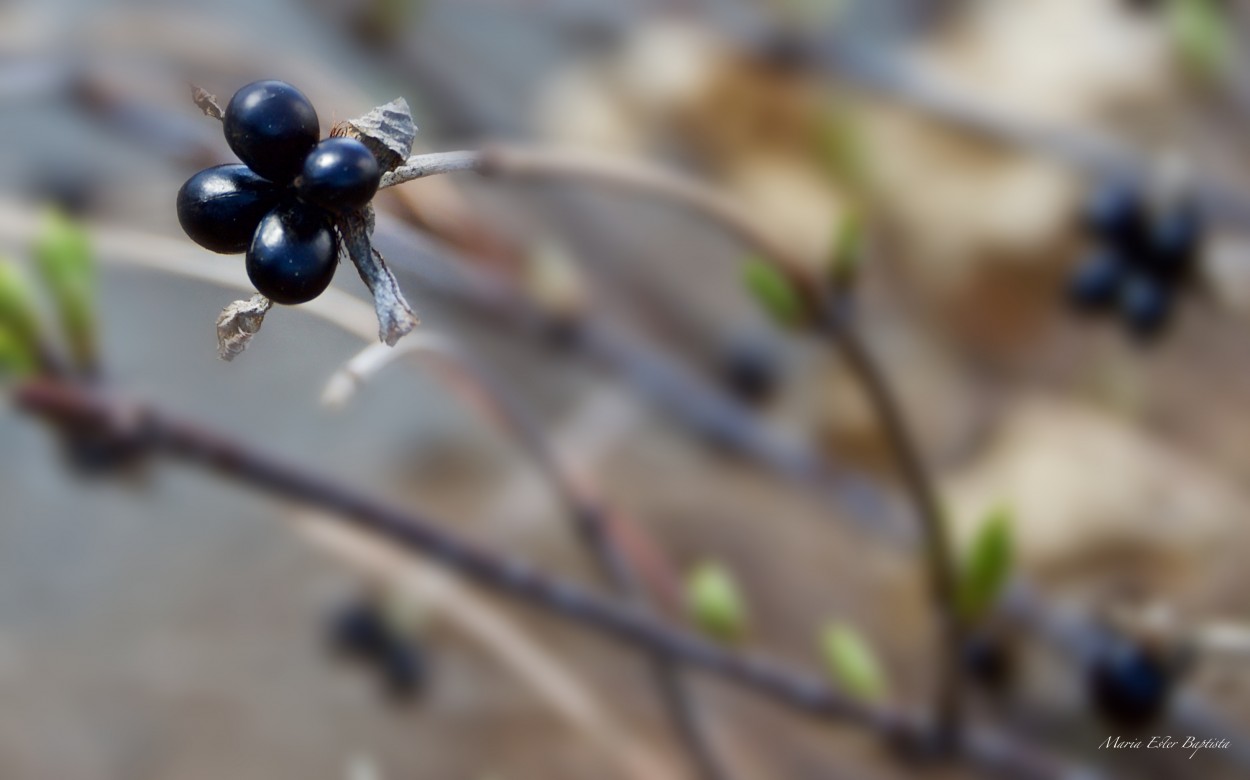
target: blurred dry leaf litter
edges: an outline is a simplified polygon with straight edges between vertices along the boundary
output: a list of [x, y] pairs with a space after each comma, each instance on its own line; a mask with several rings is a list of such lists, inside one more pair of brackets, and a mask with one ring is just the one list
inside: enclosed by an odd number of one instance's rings
[[537, 113], [539, 133], [557, 143], [643, 156], [671, 153], [698, 166], [711, 180], [745, 201], [774, 239], [819, 262], [831, 252], [844, 201], [818, 155], [820, 136], [827, 118], [827, 94], [807, 75], [740, 50], [705, 29], [672, 23], [658, 23], [638, 29], [617, 51], [593, 61], [576, 64], [550, 81]]
[[1074, 404], [1036, 398], [1020, 401], [987, 451], [949, 484], [950, 515], [958, 537], [968, 540], [987, 507], [1003, 504], [1013, 509], [1017, 544], [1023, 567], [1034, 572], [1064, 572], [1071, 575], [1092, 574], [1113, 562], [1145, 562], [1152, 577], [1197, 575], [1218, 554], [1222, 556], [1234, 545], [1250, 506], [1245, 493], [1197, 461], [1104, 414]]
[[[875, 191], [905, 239], [900, 255], [923, 293], [944, 306], [945, 313], [971, 338], [1009, 345], [1044, 316], [1053, 295], [1051, 280], [1065, 264], [1080, 184], [1049, 163], [981, 142], [900, 110], [882, 109], [864, 113], [864, 133]], [[1129, 124], [1149, 108], [1160, 114], [1174, 95], [1176, 66], [1163, 15], [1135, 12], [1116, 0], [1036, 0], [972, 4], [959, 22], [914, 55], [918, 71], [928, 73], [938, 89], [946, 80], [976, 94], [981, 101], [1048, 126], [1087, 127], [1117, 122]]]

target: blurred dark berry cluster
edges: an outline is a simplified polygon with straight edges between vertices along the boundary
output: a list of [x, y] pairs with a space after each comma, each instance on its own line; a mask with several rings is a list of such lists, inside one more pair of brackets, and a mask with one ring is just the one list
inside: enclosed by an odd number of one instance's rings
[[1175, 198], [1164, 204], [1151, 204], [1140, 187], [1129, 182], [1114, 182], [1100, 188], [1089, 201], [1084, 212], [1084, 226], [1095, 244], [1070, 277], [1068, 292], [1070, 300], [1078, 310], [1094, 313], [1114, 312], [1130, 334], [1147, 342], [1160, 335], [1172, 321], [1179, 297], [1192, 285], [1202, 248], [1204, 228], [1200, 209], [1192, 197]]
[[717, 356], [716, 370], [722, 386], [737, 400], [749, 406], [760, 407], [767, 405], [778, 395], [783, 379], [783, 368], [773, 346], [764, 339], [754, 334], [734, 334], [721, 347]]
[[1108, 723], [1126, 728], [1141, 727], [1156, 721], [1165, 713], [1186, 664], [1181, 656], [1150, 643], [1117, 635], [1109, 634], [1103, 638], [1089, 662], [1087, 670], [1087, 688], [1090, 702], [1098, 715]]
[[1012, 636], [1000, 627], [982, 626], [970, 632], [965, 641], [962, 654], [963, 665], [968, 678], [990, 692], [1003, 693], [1011, 686], [1017, 673], [1017, 653]]
[[394, 624], [378, 599], [366, 596], [347, 602], [331, 615], [327, 629], [330, 648], [339, 657], [363, 666], [376, 676], [383, 691], [394, 701], [408, 701], [419, 695], [424, 689], [427, 677], [427, 667], [424, 653], [420, 644]]
[[291, 85], [270, 79], [250, 84], [237, 91], [224, 111], [223, 124], [227, 142], [243, 164], [218, 165], [198, 172], [183, 185], [177, 196], [177, 214], [185, 233], [201, 247], [223, 254], [246, 253], [246, 269], [255, 289], [275, 303], [293, 305], [313, 300], [329, 286], [338, 263], [338, 239], [334, 229], [334, 217], [367, 206], [378, 188], [381, 170], [373, 154], [362, 142], [349, 138], [320, 139], [319, 119], [310, 101]]

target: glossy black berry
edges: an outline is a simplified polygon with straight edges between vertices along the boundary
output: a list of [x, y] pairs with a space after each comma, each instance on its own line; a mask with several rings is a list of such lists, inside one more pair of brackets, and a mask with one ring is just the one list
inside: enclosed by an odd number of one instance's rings
[[1158, 215], [1151, 226], [1147, 257], [1151, 272], [1170, 283], [1183, 281], [1190, 276], [1200, 252], [1203, 234], [1203, 221], [1196, 203], [1188, 200], [1174, 205]]
[[1146, 234], [1148, 218], [1146, 203], [1140, 188], [1129, 182], [1112, 182], [1097, 189], [1086, 204], [1083, 219], [1086, 228], [1095, 236], [1122, 251], [1131, 254], [1139, 251]]
[[301, 175], [297, 181], [297, 189], [301, 197], [332, 210], [344, 212], [361, 208], [370, 202], [379, 187], [380, 171], [376, 158], [362, 142], [349, 138], [329, 138], [317, 144], [304, 161]]
[[281, 184], [287, 184], [300, 173], [305, 158], [317, 143], [319, 136], [319, 122], [314, 108], [309, 100], [291, 85], [275, 80], [256, 81], [240, 89], [231, 99], [224, 113], [224, 130], [229, 145], [241, 161], [261, 176]]
[[183, 185], [177, 196], [177, 212], [180, 225], [190, 238], [205, 249], [224, 254], [235, 254], [247, 251], [260, 220], [277, 204], [280, 194], [279, 189], [244, 165], [231, 164], [212, 167], [198, 172]]
[[354, 600], [341, 607], [331, 616], [328, 626], [328, 637], [330, 648], [345, 659], [360, 665], [376, 676], [384, 692], [394, 701], [408, 700], [423, 692], [428, 676], [426, 660], [421, 645], [412, 639], [401, 634], [387, 619], [380, 605], [368, 598]]
[[261, 220], [246, 256], [246, 271], [257, 291], [276, 303], [290, 305], [305, 303], [317, 297], [329, 286], [337, 266], [337, 242], [324, 214], [317, 209], [297, 201], [288, 201], [278, 206]]
[[1121, 290], [1119, 304], [1121, 316], [1130, 333], [1142, 340], [1149, 340], [1160, 334], [1167, 326], [1171, 318], [1174, 305], [1173, 293], [1163, 281], [1143, 273], [1137, 273], [1130, 276], [1125, 282]]
[[386, 693], [394, 700], [408, 700], [421, 693], [425, 686], [427, 677], [425, 658], [420, 645], [414, 642], [395, 637], [391, 644], [377, 659], [380, 674]]
[[376, 659], [386, 652], [391, 642], [391, 630], [375, 605], [362, 601], [354, 601], [339, 609], [331, 618], [329, 625], [328, 638], [331, 649], [345, 657], [361, 660]]
[[1129, 727], [1145, 725], [1157, 719], [1166, 708], [1175, 683], [1175, 672], [1165, 660], [1136, 643], [1120, 638], [1109, 638], [1092, 660], [1087, 673], [1087, 681], [1090, 700], [1099, 715], [1113, 724]]
[[1106, 249], [1092, 251], [1077, 267], [1069, 281], [1068, 288], [1068, 297], [1072, 305], [1080, 311], [1097, 311], [1114, 306], [1119, 298], [1120, 291], [1128, 275], [1128, 264], [1119, 252]]

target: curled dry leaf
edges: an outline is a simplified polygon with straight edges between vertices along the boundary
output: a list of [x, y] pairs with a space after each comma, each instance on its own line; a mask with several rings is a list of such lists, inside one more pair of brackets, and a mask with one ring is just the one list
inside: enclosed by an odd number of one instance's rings
[[417, 130], [406, 101], [401, 97], [374, 109], [361, 117], [337, 123], [331, 130], [330, 136], [355, 138], [365, 144], [376, 157], [382, 171], [389, 172], [402, 165], [411, 153]]
[[215, 95], [192, 83], [189, 85], [192, 95], [192, 99], [195, 105], [207, 116], [220, 120], [224, 118], [224, 112], [219, 103]]
[[264, 295], [256, 294], [249, 299], [236, 301], [224, 308], [217, 321], [217, 332], [219, 357], [223, 360], [230, 361], [243, 352], [262, 325], [266, 314], [273, 305]]

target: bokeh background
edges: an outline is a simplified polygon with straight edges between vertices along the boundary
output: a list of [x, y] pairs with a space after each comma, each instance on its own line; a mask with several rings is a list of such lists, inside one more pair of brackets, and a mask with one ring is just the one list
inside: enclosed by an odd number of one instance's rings
[[[216, 359], [214, 318], [247, 285], [240, 258], [209, 255], [181, 235], [173, 210], [176, 189], [195, 169], [231, 159], [218, 125], [191, 105], [188, 80], [223, 97], [254, 78], [284, 78], [308, 93], [327, 127], [401, 95], [413, 107], [420, 152], [511, 141], [586, 147], [678, 168], [746, 204], [769, 234], [801, 254], [827, 257], [848, 212], [860, 214], [872, 238], [857, 290], [861, 326], [900, 394], [962, 541], [993, 506], [1011, 507], [1019, 564], [1036, 600], [1076, 623], [1117, 608], [1162, 607], [1182, 637], [1222, 625], [1235, 637], [1249, 610], [1250, 344], [1245, 337], [1250, 294], [1250, 63], [1244, 5], [1201, 0], [230, 0], [212, 3], [45, 0], [0, 3], [0, 247], [22, 263], [48, 202], [73, 211], [88, 226], [100, 263], [100, 355], [110, 387], [179, 411], [357, 485], [427, 510], [483, 543], [593, 584], [598, 580], [531, 462], [427, 363], [398, 360], [335, 410], [320, 403], [325, 384], [367, 341], [303, 309], [275, 310], [248, 352], [231, 364]], [[0, 414], [0, 777], [22, 780], [253, 778], [676, 778], [689, 776], [638, 657], [575, 628], [497, 600], [418, 567], [397, 578], [346, 563], [338, 541], [303, 511], [175, 467], [124, 482], [74, 477], [45, 428], [9, 409]], [[887, 450], [853, 378], [823, 346], [772, 325], [741, 287], [742, 247], [681, 209], [580, 184], [520, 185], [461, 176], [422, 180], [380, 194], [377, 240], [428, 331], [456, 340], [542, 420], [551, 444], [652, 546], [651, 591], [678, 621], [683, 573], [709, 560], [731, 571], [751, 612], [748, 644], [817, 668], [819, 627], [844, 620], [870, 638], [899, 698], [919, 701], [933, 685], [932, 620]], [[1040, 742], [1132, 777], [1241, 777], [1250, 771], [1245, 645], [1201, 653], [1160, 733], [1228, 737], [1233, 747], [1200, 755], [1097, 752], [1114, 728], [1091, 715], [1063, 624], [1012, 628], [1020, 669], [1007, 694], [976, 693], [977, 711]], [[1076, 317], [1064, 303], [1065, 280], [1087, 245], [1074, 214], [1127, 153], [1144, 179], [1182, 169], [1215, 213], [1196, 284], [1163, 337], [1143, 347], [1109, 320]], [[855, 730], [816, 726], [717, 684], [699, 682], [700, 701], [741, 777], [897, 777], [915, 773]], [[337, 660], [326, 641], [329, 616], [363, 592], [388, 601], [424, 671], [419, 693], [396, 701], [366, 668]], [[712, 431], [722, 417], [755, 419], [787, 446], [833, 466], [828, 480], [770, 468]], [[534, 315], [574, 295], [591, 313], [593, 334], [570, 346]], [[528, 314], [464, 293], [488, 282], [531, 304]], [[369, 336], [369, 308], [335, 296], [326, 306]], [[363, 302], [366, 288], [344, 267], [334, 288]]]

